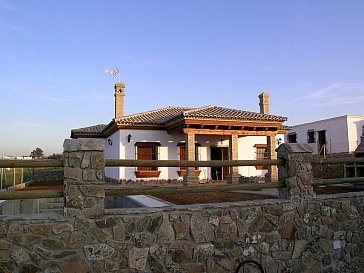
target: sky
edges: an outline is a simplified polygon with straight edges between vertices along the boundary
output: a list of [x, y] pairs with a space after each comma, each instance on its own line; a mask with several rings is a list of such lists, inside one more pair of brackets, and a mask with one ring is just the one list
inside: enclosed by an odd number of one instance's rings
[[107, 1], [83, 0], [26, 1], [14, 0], [0, 0], [0, 156], [15, 155], [27, 155], [39, 146], [46, 155], [62, 152], [64, 139], [69, 138], [71, 129], [100, 124], [108, 124], [114, 116], [114, 85], [117, 80], [103, 71], [117, 66], [121, 74], [121, 80], [126, 86], [125, 115], [171, 106], [199, 107], [210, 105], [259, 112], [258, 94], [265, 92], [270, 94], [271, 114], [289, 117], [285, 125], [293, 125], [343, 115], [364, 115], [364, 1], [308, 0], [304, 1], [218, 0], [111, 0]]

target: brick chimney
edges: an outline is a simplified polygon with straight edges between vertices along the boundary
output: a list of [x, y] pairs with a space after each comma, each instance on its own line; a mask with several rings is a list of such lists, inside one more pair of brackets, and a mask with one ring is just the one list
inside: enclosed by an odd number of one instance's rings
[[265, 93], [263, 92], [258, 96], [260, 101], [259, 103], [260, 107], [260, 113], [268, 115], [270, 114], [270, 106], [269, 97], [269, 93]]
[[116, 120], [121, 118], [124, 117], [124, 106], [125, 88], [125, 84], [119, 82], [117, 83], [116, 83], [114, 87], [115, 91], [114, 95], [115, 97], [115, 118]]

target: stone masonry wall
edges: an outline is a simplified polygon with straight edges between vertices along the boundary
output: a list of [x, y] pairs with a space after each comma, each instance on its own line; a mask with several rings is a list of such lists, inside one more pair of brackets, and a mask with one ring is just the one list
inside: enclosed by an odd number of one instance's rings
[[64, 214], [37, 214], [25, 216], [0, 216], [0, 272], [22, 272], [73, 273], [100, 272], [145, 273], [184, 272], [188, 273], [211, 272], [221, 273], [234, 272], [240, 261], [251, 259], [261, 262], [267, 273], [294, 272], [363, 272], [364, 264], [364, 193], [354, 193], [316, 197], [311, 194], [309, 152], [306, 146], [290, 145], [281, 146], [278, 150], [278, 157], [287, 159], [286, 165], [279, 168], [280, 179], [285, 181], [288, 186], [287, 190], [280, 193], [287, 199], [217, 204], [169, 207], [165, 208], [121, 209], [103, 210], [101, 206], [104, 197], [103, 184], [103, 143], [98, 140], [73, 140], [65, 143], [65, 188], [66, 202]]

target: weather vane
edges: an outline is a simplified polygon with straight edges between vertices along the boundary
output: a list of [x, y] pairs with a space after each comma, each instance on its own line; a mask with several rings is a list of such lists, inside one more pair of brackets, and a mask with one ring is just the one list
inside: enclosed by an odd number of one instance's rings
[[105, 73], [106, 73], [113, 76], [114, 80], [116, 77], [120, 83], [120, 73], [117, 67], [116, 67], [112, 69], [105, 69]]

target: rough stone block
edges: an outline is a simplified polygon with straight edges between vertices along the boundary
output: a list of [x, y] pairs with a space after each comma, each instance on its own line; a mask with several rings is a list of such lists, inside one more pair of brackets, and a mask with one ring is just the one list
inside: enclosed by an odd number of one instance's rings
[[183, 265], [182, 263], [182, 268], [186, 271], [182, 271], [182, 272], [193, 273], [202, 273], [206, 272], [204, 267], [203, 263], [184, 263]]
[[236, 262], [234, 260], [228, 259], [221, 259], [220, 261], [219, 259], [217, 263], [226, 270], [230, 272], [233, 272], [236, 266]]
[[149, 247], [157, 241], [155, 235], [145, 232], [141, 233], [132, 234], [132, 236], [135, 246], [139, 247], [140, 248]]
[[79, 255], [74, 257], [73, 258], [68, 260], [62, 261], [59, 263], [59, 267], [60, 267], [63, 273], [88, 273], [93, 272], [91, 268], [83, 258], [82, 259]]
[[215, 238], [215, 228], [213, 225], [209, 224], [207, 220], [203, 217], [202, 218], [201, 212], [195, 212], [192, 214], [190, 227], [191, 229], [191, 233], [194, 240], [194, 242], [198, 243], [209, 242], [213, 241]]
[[117, 223], [114, 218], [108, 217], [110, 218], [106, 218], [95, 221], [96, 225], [100, 228], [104, 228], [111, 227], [115, 226]]
[[184, 223], [181, 221], [177, 221], [177, 222], [173, 224], [174, 232], [175, 230], [176, 239], [178, 240], [189, 239], [189, 226], [188, 226]]
[[87, 197], [85, 200], [84, 204], [84, 208], [90, 208], [96, 205], [96, 201], [95, 198], [91, 197]]
[[20, 223], [13, 222], [9, 224], [8, 233], [9, 234], [18, 234], [22, 232], [23, 231], [20, 225], [18, 224]]
[[129, 262], [130, 268], [133, 268], [141, 271], [145, 271], [146, 267], [147, 260], [149, 248], [131, 248], [129, 252]]
[[99, 244], [95, 245], [90, 245], [84, 246], [84, 250], [86, 257], [87, 260], [98, 260], [96, 261], [104, 260], [112, 256], [114, 252], [114, 248], [113, 248], [106, 244]]
[[214, 245], [212, 244], [200, 244], [202, 245], [197, 245], [194, 250], [193, 256], [193, 260], [197, 262], [203, 262], [213, 255], [214, 251]]
[[105, 195], [104, 185], [82, 185], [79, 187], [81, 191], [85, 196], [92, 197], [98, 197], [102, 198], [106, 196]]
[[63, 224], [59, 224], [55, 226], [54, 226], [52, 230], [54, 234], [60, 234], [64, 232], [72, 232], [73, 230], [73, 226], [71, 224], [65, 223], [61, 223]]
[[65, 207], [64, 210], [64, 214], [65, 216], [70, 218], [75, 217], [81, 217], [82, 215], [81, 211], [80, 209], [70, 208]]
[[103, 231], [102, 229], [98, 228], [90, 228], [86, 230], [87, 234], [93, 238], [94, 238], [99, 241], [104, 242], [111, 237], [111, 235]]
[[93, 152], [91, 155], [91, 167], [94, 169], [103, 170], [105, 166], [105, 162], [104, 153], [100, 153]]
[[88, 169], [84, 169], [82, 173], [82, 175], [83, 181], [90, 182], [95, 182], [99, 181], [97, 179], [95, 170]]
[[33, 250], [35, 246], [35, 245], [40, 244], [42, 240], [42, 236], [38, 235], [29, 234], [25, 233], [26, 234], [19, 234], [8, 237], [8, 240], [12, 241], [15, 244], [27, 247], [28, 249]]
[[66, 207], [69, 208], [73, 208], [80, 209], [84, 207], [84, 199], [81, 194], [77, 195], [70, 195], [66, 196]]
[[29, 225], [29, 227], [28, 227], [34, 234], [45, 235], [49, 235], [52, 231], [54, 227], [54, 225], [50, 224], [36, 224], [34, 225]]
[[82, 169], [89, 168], [91, 168], [91, 159], [90, 161], [91, 156], [91, 152], [84, 152], [83, 158], [80, 166]]
[[6, 229], [4, 225], [2, 223], [0, 226], [0, 238], [4, 237], [6, 234]]
[[72, 232], [70, 236], [69, 242], [68, 243], [68, 247], [72, 249], [80, 248], [81, 247], [90, 243], [91, 241], [91, 237], [87, 235], [77, 232]]
[[158, 234], [158, 241], [161, 243], [167, 243], [172, 241], [176, 238], [175, 237], [174, 231], [171, 224], [168, 219], [167, 215], [164, 215], [162, 224], [160, 227]]
[[113, 240], [108, 240], [106, 241], [108, 245], [117, 250], [123, 252], [128, 251], [130, 248], [131, 244], [127, 242], [121, 242]]
[[71, 152], [73, 153], [69, 153], [68, 158], [68, 167], [75, 168], [79, 168], [81, 167], [81, 163], [83, 158], [83, 153], [81, 152]]
[[0, 241], [0, 250], [10, 250], [12, 247], [14, 245], [6, 241]]
[[280, 239], [280, 235], [279, 235], [278, 231], [273, 231], [275, 232], [267, 233], [266, 236], [266, 241], [269, 243], [278, 242]]
[[86, 218], [93, 219], [98, 219], [103, 217], [105, 212], [105, 210], [103, 204], [99, 204], [89, 208], [85, 208], [84, 210], [84, 214]]
[[73, 181], [81, 181], [82, 177], [82, 170], [79, 168], [73, 168], [65, 167], [64, 170], [64, 176], [66, 180], [69, 179]]
[[17, 265], [20, 265], [25, 263], [29, 261], [30, 260], [30, 256], [28, 254], [23, 248], [19, 248], [10, 253], [11, 258], [12, 258]]
[[125, 238], [125, 227], [123, 223], [118, 223], [117, 225], [113, 227], [113, 238], [116, 240], [124, 240]]

